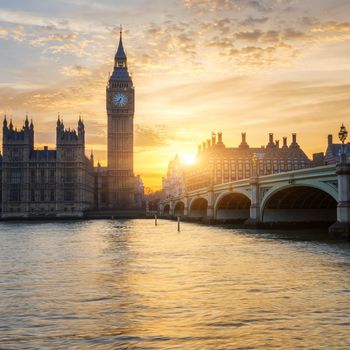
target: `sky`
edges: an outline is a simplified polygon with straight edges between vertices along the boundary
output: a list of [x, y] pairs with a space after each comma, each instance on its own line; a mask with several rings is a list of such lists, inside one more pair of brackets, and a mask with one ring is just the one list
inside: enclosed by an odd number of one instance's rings
[[198, 144], [211, 136], [211, 132], [223, 131], [223, 142], [230, 147], [239, 145], [242, 132], [246, 132], [249, 145], [258, 147], [267, 143], [270, 131], [279, 139], [297, 132], [299, 144], [311, 158], [313, 152], [325, 151], [328, 133], [336, 135], [342, 122], [350, 129], [350, 0], [344, 0], [68, 0], [0, 0], [0, 113], [12, 115], [15, 126], [20, 128], [27, 112], [34, 119], [36, 147], [55, 147], [55, 128], [58, 112], [63, 117], [66, 128], [75, 128], [81, 112], [86, 126], [86, 152], [94, 151], [95, 159], [106, 165], [106, 118], [105, 90], [109, 72], [113, 70], [113, 60], [119, 37], [119, 25], [124, 27], [123, 40], [136, 91], [135, 132], [135, 173], [141, 175], [147, 188], [159, 189], [169, 161], [177, 154], [186, 161], [195, 155]]

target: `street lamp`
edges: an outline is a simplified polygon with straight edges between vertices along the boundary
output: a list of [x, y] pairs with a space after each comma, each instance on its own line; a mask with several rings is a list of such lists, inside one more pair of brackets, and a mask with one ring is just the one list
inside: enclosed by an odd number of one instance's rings
[[346, 158], [345, 146], [344, 144], [347, 137], [348, 133], [343, 123], [338, 134], [339, 139], [342, 143], [341, 153], [340, 162], [342, 163], [346, 163], [347, 159]]

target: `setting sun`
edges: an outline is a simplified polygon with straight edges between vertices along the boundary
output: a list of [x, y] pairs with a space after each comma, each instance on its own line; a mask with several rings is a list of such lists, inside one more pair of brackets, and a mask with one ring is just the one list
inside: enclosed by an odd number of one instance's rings
[[186, 165], [193, 165], [195, 162], [196, 158], [195, 154], [187, 154], [180, 156], [181, 160], [182, 158], [183, 160]]
[[0, 158], [0, 345], [1, 349], [180, 349], [193, 350], [350, 349], [349, 321], [350, 315], [350, 227], [350, 32], [350, 0], [12, 0], [0, 0], [0, 112], [3, 111]]
[[196, 152], [197, 144], [214, 128], [224, 131], [225, 144], [235, 146], [242, 131], [246, 132], [250, 143], [258, 146], [266, 143], [266, 135], [270, 132], [280, 135], [297, 132], [308, 156], [317, 151], [325, 151], [327, 133], [337, 131], [338, 124], [350, 116], [348, 82], [350, 78], [349, 43], [349, 1], [335, 2], [328, 0], [306, 2], [183, 0], [179, 1], [143, 2], [135, 14], [134, 2], [88, 1], [74, 2], [60, 6], [61, 1], [57, 1], [46, 7], [31, 9], [29, 3], [22, 11], [8, 2], [8, 7], [0, 9], [0, 40], [2, 47], [0, 102], [2, 111], [12, 115], [16, 124], [22, 123], [27, 110], [36, 125], [36, 144], [53, 146], [55, 121], [58, 112], [62, 114], [66, 127], [73, 127], [80, 112], [85, 117], [87, 150], [95, 149], [95, 160], [107, 164], [105, 89], [118, 41], [120, 21], [124, 26], [124, 44], [135, 87], [135, 172], [141, 175], [146, 186], [159, 189], [169, 161], [183, 144], [187, 152]]

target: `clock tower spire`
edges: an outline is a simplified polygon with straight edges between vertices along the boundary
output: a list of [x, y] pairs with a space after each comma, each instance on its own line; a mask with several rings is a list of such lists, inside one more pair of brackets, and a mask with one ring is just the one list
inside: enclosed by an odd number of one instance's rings
[[127, 58], [124, 48], [121, 27], [119, 43], [115, 56], [113, 72], [109, 79], [106, 90], [106, 105], [108, 120], [108, 206], [112, 209], [117, 209], [134, 208], [135, 204], [135, 186], [136, 182], [133, 171], [133, 143], [134, 121], [134, 88], [131, 76], [128, 71]]
[[127, 57], [123, 46], [122, 35], [122, 25], [120, 28], [120, 36], [118, 48], [115, 57], [115, 63], [114, 67], [117, 68], [127, 68]]

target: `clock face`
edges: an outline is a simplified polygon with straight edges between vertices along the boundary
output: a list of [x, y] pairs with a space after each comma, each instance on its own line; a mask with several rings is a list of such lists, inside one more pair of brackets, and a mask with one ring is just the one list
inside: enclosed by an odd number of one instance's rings
[[128, 98], [126, 94], [121, 92], [117, 92], [113, 97], [112, 100], [115, 106], [120, 107], [125, 107], [128, 101]]

